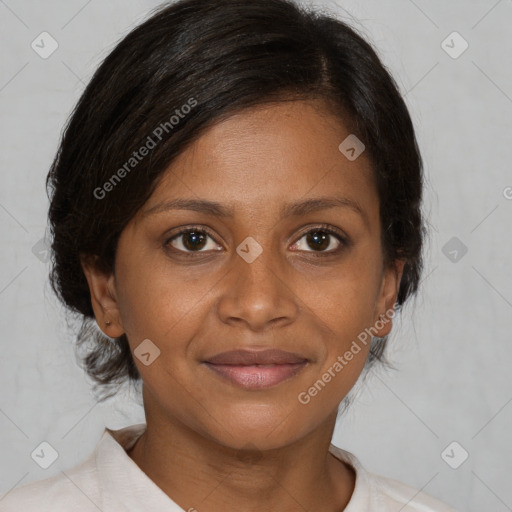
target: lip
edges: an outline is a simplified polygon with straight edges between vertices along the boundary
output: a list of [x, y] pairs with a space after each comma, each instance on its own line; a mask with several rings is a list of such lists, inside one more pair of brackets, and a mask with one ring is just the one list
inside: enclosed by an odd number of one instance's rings
[[244, 366], [253, 365], [290, 364], [303, 363], [308, 359], [298, 354], [277, 349], [254, 350], [239, 349], [220, 353], [205, 360], [205, 362], [217, 365], [239, 365]]
[[293, 377], [307, 365], [309, 361], [301, 355], [276, 349], [270, 349], [261, 351], [235, 350], [217, 354], [202, 363], [220, 376], [232, 383], [247, 390], [255, 390], [268, 388], [279, 384]]
[[221, 365], [205, 362], [204, 364], [219, 375], [236, 385], [248, 390], [252, 390], [268, 388], [279, 384], [293, 377], [304, 367], [308, 364], [307, 361], [300, 363], [277, 364], [271, 365]]

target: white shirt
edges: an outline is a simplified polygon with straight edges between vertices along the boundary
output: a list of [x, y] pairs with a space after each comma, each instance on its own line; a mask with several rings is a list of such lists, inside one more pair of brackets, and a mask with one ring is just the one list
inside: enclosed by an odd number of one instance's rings
[[[137, 465], [127, 453], [147, 427], [144, 423], [117, 430], [106, 429], [92, 454], [80, 464], [55, 476], [16, 488], [0, 496], [0, 512], [146, 512], [150, 511], [167, 512], [185, 512], [156, 485]], [[398, 481], [367, 472], [353, 454], [331, 444], [329, 451], [337, 458], [348, 463], [354, 468], [356, 476], [355, 488], [350, 501], [343, 512], [458, 512], [441, 502]]]

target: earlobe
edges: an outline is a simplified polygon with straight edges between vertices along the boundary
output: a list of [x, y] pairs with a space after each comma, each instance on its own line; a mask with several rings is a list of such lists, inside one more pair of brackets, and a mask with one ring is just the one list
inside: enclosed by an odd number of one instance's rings
[[89, 286], [92, 307], [99, 327], [108, 337], [115, 338], [121, 336], [124, 332], [121, 321], [120, 316], [117, 299], [113, 272], [106, 273], [100, 269], [97, 263], [97, 256], [82, 255], [80, 258], [82, 268]]

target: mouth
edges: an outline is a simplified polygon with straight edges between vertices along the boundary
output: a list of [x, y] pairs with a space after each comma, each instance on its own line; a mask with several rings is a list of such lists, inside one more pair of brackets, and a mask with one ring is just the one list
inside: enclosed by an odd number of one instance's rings
[[307, 365], [307, 361], [302, 363], [261, 365], [221, 365], [205, 362], [204, 364], [219, 375], [240, 387], [250, 390], [269, 388], [277, 385], [289, 379], [297, 374], [303, 367]]
[[301, 355], [274, 349], [259, 351], [238, 350], [221, 353], [206, 360], [202, 363], [220, 377], [246, 390], [254, 390], [270, 388], [290, 379], [297, 375], [310, 361]]

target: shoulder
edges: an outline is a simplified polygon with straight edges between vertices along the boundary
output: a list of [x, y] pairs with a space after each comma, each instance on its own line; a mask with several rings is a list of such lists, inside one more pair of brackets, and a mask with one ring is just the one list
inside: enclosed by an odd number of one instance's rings
[[353, 454], [331, 444], [330, 451], [334, 456], [348, 464], [354, 469], [356, 476], [355, 487], [350, 501], [344, 512], [364, 512], [376, 510], [380, 512], [395, 512], [399, 510], [403, 512], [458, 512], [435, 498], [399, 481], [369, 472], [365, 469], [357, 457]]
[[82, 512], [97, 511], [101, 508], [97, 476], [91, 458], [70, 469], [63, 471], [51, 477], [24, 485], [0, 495], [0, 512], [54, 512], [67, 511]]
[[[439, 500], [414, 488], [402, 482], [376, 474], [368, 473], [370, 487], [374, 495], [374, 499], [380, 506], [379, 510], [385, 511], [390, 510], [400, 510], [403, 512], [457, 512], [457, 511]], [[397, 509], [398, 504], [401, 508]]]
[[17, 487], [0, 495], [0, 512], [94, 512], [119, 509], [112, 506], [113, 495], [125, 496], [127, 492], [133, 491], [133, 484], [138, 485], [143, 499], [147, 490], [149, 480], [128, 456], [125, 450], [131, 447], [145, 429], [145, 424], [136, 424], [117, 430], [105, 429], [95, 449], [86, 460], [73, 467], [48, 478]]

